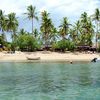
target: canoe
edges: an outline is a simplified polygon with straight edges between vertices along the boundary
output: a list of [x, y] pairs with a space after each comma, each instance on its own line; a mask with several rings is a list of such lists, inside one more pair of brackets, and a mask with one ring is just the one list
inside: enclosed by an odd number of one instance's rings
[[40, 57], [27, 57], [27, 60], [40, 60]]

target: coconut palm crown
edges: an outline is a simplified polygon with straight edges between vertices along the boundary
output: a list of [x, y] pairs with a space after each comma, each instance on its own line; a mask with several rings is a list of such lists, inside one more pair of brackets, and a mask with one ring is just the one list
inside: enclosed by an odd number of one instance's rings
[[38, 19], [37, 12], [36, 11], [36, 7], [31, 5], [30, 4], [27, 8], [27, 12], [23, 14], [26, 14], [30, 21], [31, 19], [32, 21], [32, 34], [33, 32], [33, 24], [34, 20], [33, 19], [39, 20]]

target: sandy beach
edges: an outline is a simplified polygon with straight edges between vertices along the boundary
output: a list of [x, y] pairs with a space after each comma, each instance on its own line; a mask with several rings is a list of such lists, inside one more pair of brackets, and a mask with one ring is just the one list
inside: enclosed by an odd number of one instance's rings
[[40, 61], [91, 61], [93, 58], [98, 57], [96, 58], [100, 57], [100, 54], [96, 53], [91, 54], [89, 53], [81, 53], [77, 52], [71, 53], [73, 52], [61, 53], [56, 52], [44, 51], [30, 52], [24, 52], [16, 51], [15, 53], [11, 54], [12, 53], [0, 52], [0, 61], [27, 61], [27, 57], [32, 57], [30, 58], [34, 57], [32, 58], [39, 57], [40, 57]]

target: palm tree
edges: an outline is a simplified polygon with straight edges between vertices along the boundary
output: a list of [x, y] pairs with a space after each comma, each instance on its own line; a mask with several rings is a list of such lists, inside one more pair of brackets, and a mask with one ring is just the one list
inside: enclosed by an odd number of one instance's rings
[[12, 38], [13, 36], [12, 40], [14, 40], [16, 37], [16, 31], [18, 27], [18, 21], [16, 17], [16, 14], [15, 13], [11, 13], [9, 14], [8, 14], [6, 22], [7, 31], [13, 32], [12, 33]]
[[33, 32], [33, 24], [34, 20], [32, 19], [34, 19], [38, 20], [36, 9], [36, 7], [34, 7], [31, 5], [30, 4], [27, 8], [27, 12], [23, 14], [26, 14], [28, 16], [29, 20], [32, 20], [32, 34]]
[[84, 26], [85, 30], [86, 34], [85, 33], [87, 45], [92, 46], [92, 42], [94, 31], [93, 27], [94, 29], [94, 27], [90, 18], [88, 18], [88, 20], [85, 27]]
[[43, 34], [43, 38], [45, 43], [45, 47], [49, 44], [47, 43], [51, 41], [48, 41], [51, 39], [50, 35], [51, 35], [53, 27], [52, 21], [49, 17], [49, 13], [48, 13], [45, 11], [43, 11], [42, 14], [42, 23], [40, 29]]
[[82, 15], [81, 13], [81, 22], [87, 22], [87, 18], [88, 16], [86, 12], [85, 11]]
[[4, 32], [5, 30], [6, 32], [6, 19], [3, 11], [1, 9], [0, 11], [0, 30], [1, 30], [4, 41], [6, 41], [6, 36]]
[[85, 11], [82, 15], [81, 13], [81, 17], [80, 22], [81, 22], [80, 27], [80, 43], [81, 45], [85, 45], [92, 46], [92, 42], [93, 34], [94, 32], [92, 23], [90, 17], [89, 18], [87, 14]]
[[4, 15], [2, 10], [0, 10], [0, 30], [2, 31], [3, 30], [3, 26], [2, 26], [4, 22]]
[[97, 48], [98, 36], [97, 35], [99, 32], [99, 28], [100, 16], [100, 12], [98, 8], [95, 10], [95, 12], [93, 16], [93, 20], [95, 21], [96, 27], [96, 48]]
[[22, 35], [26, 34], [26, 31], [22, 28], [21, 30], [20, 28], [19, 34]]
[[75, 42], [76, 46], [79, 42], [79, 38], [80, 32], [80, 21], [78, 20], [75, 24], [71, 30], [70, 28], [70, 36], [73, 42]]
[[80, 32], [80, 21], [78, 20], [75, 24], [75, 28], [77, 32], [78, 35]]
[[80, 26], [81, 31], [80, 29], [80, 45], [86, 45], [87, 43], [87, 38], [86, 40], [87, 34], [87, 30], [88, 20], [88, 16], [86, 12], [85, 12], [81, 14], [80, 21], [81, 25]]
[[72, 24], [69, 24], [67, 17], [64, 17], [62, 22], [60, 26], [59, 25], [60, 29], [60, 33], [62, 36], [64, 40], [66, 37], [67, 34], [68, 36], [69, 26], [70, 25]]
[[33, 32], [34, 33], [34, 37], [37, 38], [38, 34], [38, 30], [35, 28]]
[[58, 37], [58, 32], [56, 28], [54, 26], [52, 29], [52, 32], [50, 36], [51, 38], [51, 43], [55, 43], [57, 39], [59, 36]]

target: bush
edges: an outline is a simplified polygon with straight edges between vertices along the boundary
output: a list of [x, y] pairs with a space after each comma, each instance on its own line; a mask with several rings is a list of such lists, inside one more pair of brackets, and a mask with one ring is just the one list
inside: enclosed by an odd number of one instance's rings
[[56, 42], [52, 44], [52, 49], [53, 51], [59, 49], [58, 47], [58, 43]]
[[53, 50], [65, 52], [67, 47], [67, 41], [66, 40], [62, 40], [60, 41], [59, 41], [55, 43], [54, 42], [52, 46]]
[[60, 41], [56, 42], [58, 43], [53, 43], [52, 47], [54, 51], [55, 50], [56, 50], [64, 52], [67, 50], [72, 51], [75, 49], [75, 44], [72, 42], [68, 40], [62, 40]]
[[75, 43], [74, 42], [70, 42], [70, 40], [67, 44], [67, 49], [70, 51], [75, 51], [73, 50], [77, 47], [75, 47]]
[[18, 45], [20, 50], [23, 51], [34, 51], [38, 48], [38, 44], [36, 39], [31, 35], [27, 34], [22, 34], [24, 35], [19, 35], [18, 39], [17, 40], [17, 45]]
[[60, 40], [62, 41], [58, 41], [58, 48], [61, 49], [62, 52], [66, 52], [65, 51], [67, 47], [67, 41], [65, 40]]

